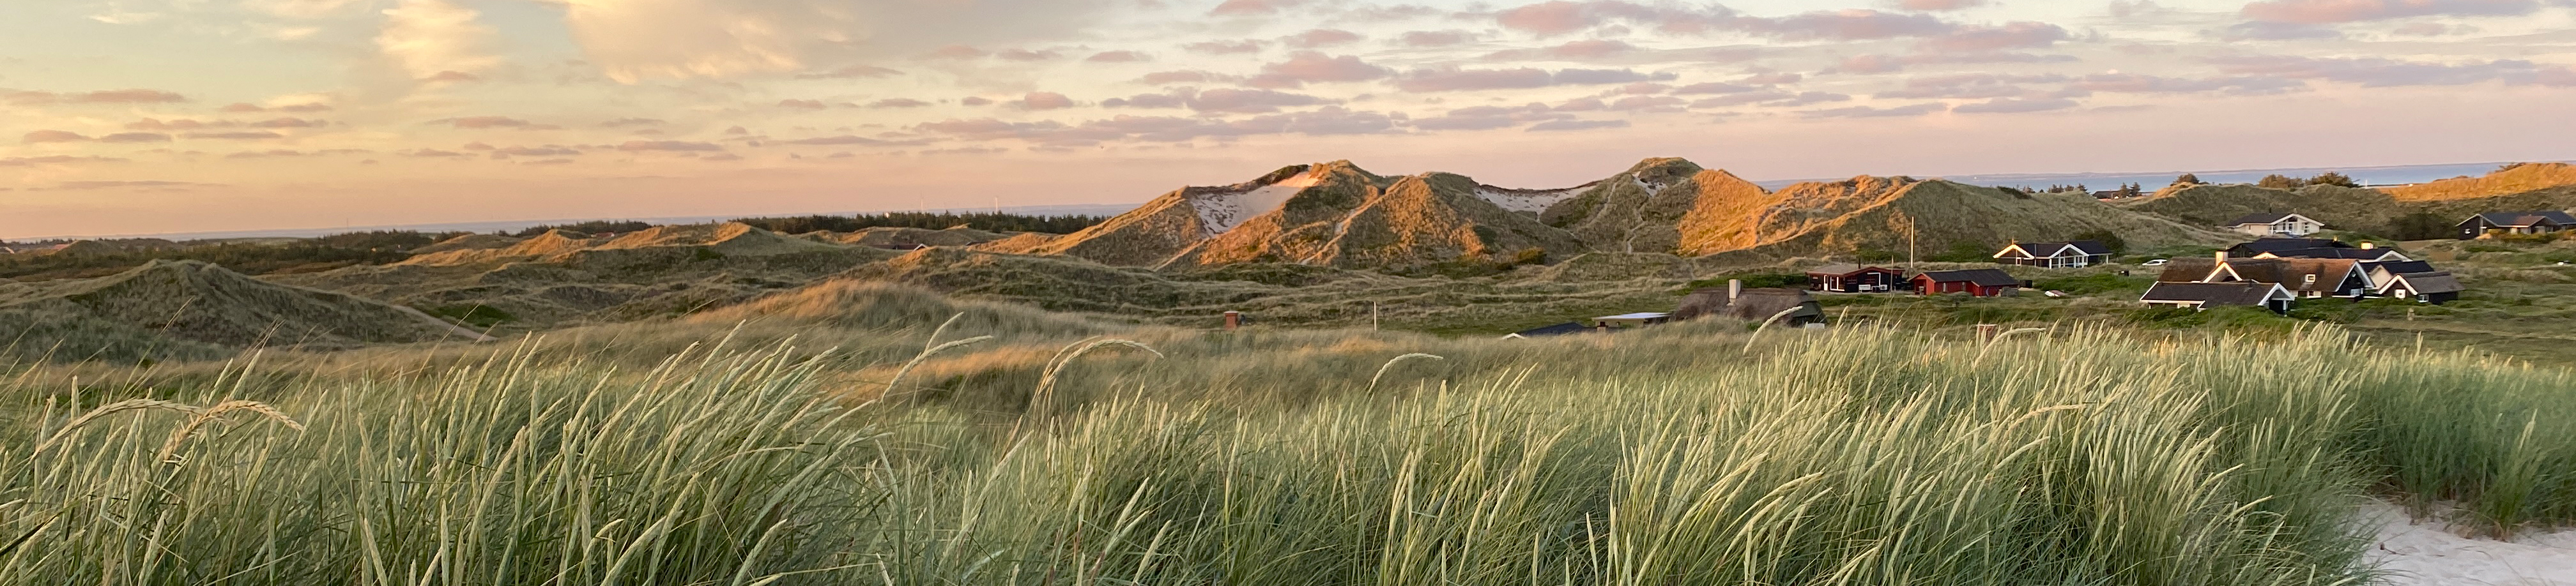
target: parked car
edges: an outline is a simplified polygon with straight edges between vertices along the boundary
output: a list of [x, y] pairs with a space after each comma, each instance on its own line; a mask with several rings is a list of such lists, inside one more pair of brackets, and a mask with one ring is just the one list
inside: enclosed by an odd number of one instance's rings
[[2153, 259], [2141, 263], [2141, 266], [2152, 267], [2162, 266], [2168, 263], [2168, 259]]

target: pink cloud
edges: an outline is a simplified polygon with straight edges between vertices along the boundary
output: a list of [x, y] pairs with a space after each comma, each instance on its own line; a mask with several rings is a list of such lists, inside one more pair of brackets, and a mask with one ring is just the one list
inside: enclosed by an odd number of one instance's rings
[[33, 157], [12, 157], [0, 158], [0, 167], [24, 167], [42, 165], [58, 165], [84, 163], [128, 162], [130, 159], [95, 156], [49, 155]]
[[250, 123], [248, 126], [254, 128], [309, 128], [326, 126], [327, 122], [323, 120], [312, 120], [286, 117]]
[[1139, 83], [1151, 85], [1165, 85], [1181, 83], [1204, 83], [1228, 79], [1228, 76], [1200, 70], [1180, 70], [1149, 73], [1139, 79]]
[[901, 71], [883, 67], [870, 65], [851, 65], [827, 71], [802, 74], [795, 76], [801, 79], [861, 79], [878, 78], [901, 75]]
[[1561, 109], [1534, 103], [1516, 107], [1492, 106], [1477, 106], [1450, 110], [1440, 116], [1411, 120], [1411, 126], [1423, 130], [1481, 130], [1510, 127], [1532, 123], [1574, 119], [1573, 115], [1562, 113]]
[[440, 120], [434, 122], [444, 122], [460, 129], [523, 128], [538, 126], [530, 121], [503, 116], [473, 116]]
[[1317, 48], [1345, 44], [1362, 40], [1364, 36], [1348, 31], [1333, 29], [1314, 29], [1288, 37], [1283, 41], [1290, 46], [1301, 48]]
[[192, 139], [252, 140], [262, 140], [283, 138], [283, 135], [274, 132], [264, 131], [233, 131], [231, 132], [203, 132], [187, 133], [184, 137]]
[[1474, 38], [1471, 32], [1451, 30], [1449, 31], [1416, 31], [1408, 32], [1400, 37], [1400, 42], [1407, 46], [1421, 48], [1453, 46], [1472, 42]]
[[2253, 56], [2212, 59], [2223, 72], [2239, 75], [2325, 80], [2358, 84], [2364, 87], [2433, 86], [2466, 85], [2487, 82], [2501, 82], [2513, 85], [2542, 84], [2569, 69], [2565, 66], [2545, 66], [2522, 60], [2469, 61], [2454, 63], [2421, 62], [2378, 58], [2315, 58], [2292, 56]]
[[1396, 81], [1397, 87], [1410, 93], [1504, 89], [1522, 89], [1568, 85], [1600, 85], [1669, 80], [1676, 76], [1669, 74], [1647, 74], [1626, 70], [1569, 69], [1554, 72], [1533, 68], [1490, 70], [1469, 70], [1452, 68], [1416, 70], [1407, 73]]
[[1150, 57], [1143, 53], [1135, 51], [1119, 50], [1121, 51], [1108, 51], [1097, 53], [1085, 59], [1090, 62], [1117, 63], [1142, 62], [1150, 60]]
[[959, 44], [961, 45], [948, 45], [933, 50], [924, 56], [928, 58], [937, 59], [965, 59], [978, 58], [988, 55], [986, 51], [971, 46]]
[[1183, 90], [1162, 94], [1145, 94], [1102, 101], [1102, 106], [1116, 108], [1185, 108], [1208, 113], [1240, 113], [1251, 114], [1277, 112], [1284, 107], [1330, 104], [1332, 100], [1309, 95], [1257, 89], [1220, 88], [1203, 91]]
[[639, 141], [629, 141], [618, 146], [618, 150], [630, 152], [664, 151], [673, 152], [695, 152], [722, 151], [723, 147], [712, 143], [680, 141]]
[[1863, 106], [1804, 111], [1799, 115], [1809, 118], [1860, 118], [1883, 117], [1910, 117], [1948, 111], [1950, 107], [1940, 103], [1924, 103], [1898, 107], [1882, 108]]
[[779, 107], [792, 109], [815, 110], [827, 109], [828, 105], [818, 100], [806, 99], [784, 99], [775, 104]]
[[110, 143], [139, 143], [170, 142], [173, 138], [168, 134], [145, 132], [125, 132], [105, 135], [99, 138], [99, 142]]
[[2081, 103], [2065, 98], [1996, 98], [1983, 103], [1965, 104], [1951, 108], [1951, 111], [1961, 113], [2024, 113], [2060, 110], [2078, 107]]
[[1273, 89], [1302, 87], [1305, 83], [1362, 81], [1382, 78], [1392, 74], [1391, 70], [1366, 63], [1354, 56], [1331, 56], [1318, 52], [1307, 51], [1293, 54], [1288, 61], [1263, 65], [1262, 74], [1250, 80], [1248, 84], [1257, 87]]
[[74, 132], [58, 130], [36, 130], [24, 134], [21, 142], [31, 144], [40, 143], [79, 142], [91, 140], [90, 137]]
[[907, 98], [888, 98], [869, 103], [868, 108], [906, 108], [925, 107], [933, 104], [920, 100]]
[[1961, 30], [1925, 41], [1923, 46], [1926, 50], [1958, 53], [1996, 51], [2011, 49], [2048, 47], [2071, 37], [2066, 30], [2053, 24], [2023, 21], [2016, 21], [1997, 27], [1985, 27]]
[[1539, 123], [1527, 128], [1527, 132], [1557, 132], [1601, 129], [1624, 128], [1631, 126], [1630, 122], [1626, 120], [1561, 120]]
[[1029, 110], [1048, 110], [1066, 108], [1075, 105], [1071, 99], [1060, 93], [1048, 92], [1029, 92], [1017, 103], [1021, 108]]
[[1286, 8], [1304, 4], [1304, 0], [1227, 0], [1211, 10], [1210, 14], [1227, 15], [1270, 14]]
[[2325, 24], [2426, 16], [2518, 16], [2531, 14], [2539, 10], [2541, 3], [2534, 0], [2268, 0], [2247, 4], [2240, 12], [2246, 17], [2257, 21], [2305, 24]]
[[1745, 22], [1749, 30], [1792, 40], [1865, 40], [1915, 36], [1927, 36], [1951, 32], [1956, 26], [1929, 15], [1891, 13], [1865, 9], [1847, 9], [1836, 11], [1812, 12], [1775, 19], [1753, 19]]
[[1015, 48], [1002, 51], [994, 55], [1002, 60], [1029, 62], [1050, 60], [1060, 57], [1055, 51], [1019, 49]]
[[1213, 55], [1255, 53], [1261, 51], [1265, 43], [1255, 40], [1237, 40], [1233, 41], [1209, 41], [1186, 44], [1183, 48], [1190, 51]]
[[1898, 6], [1906, 10], [1925, 11], [1941, 11], [1956, 10], [1979, 6], [1986, 4], [1986, 0], [1898, 0]]
[[233, 103], [223, 107], [219, 111], [230, 113], [242, 113], [265, 112], [266, 108], [258, 105], [247, 103]]

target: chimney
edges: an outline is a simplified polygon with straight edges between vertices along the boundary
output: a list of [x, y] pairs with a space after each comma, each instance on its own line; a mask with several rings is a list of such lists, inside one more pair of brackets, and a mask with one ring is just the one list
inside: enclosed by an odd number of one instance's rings
[[1728, 301], [1731, 306], [1737, 301], [1741, 294], [1743, 289], [1743, 282], [1739, 279], [1730, 279], [1728, 283]]
[[2220, 264], [2225, 264], [2229, 259], [2229, 254], [2227, 250], [2222, 249], [2214, 252], [2214, 260]]
[[1224, 312], [1224, 329], [1230, 331], [1240, 328], [1242, 315], [1240, 311], [1230, 311]]

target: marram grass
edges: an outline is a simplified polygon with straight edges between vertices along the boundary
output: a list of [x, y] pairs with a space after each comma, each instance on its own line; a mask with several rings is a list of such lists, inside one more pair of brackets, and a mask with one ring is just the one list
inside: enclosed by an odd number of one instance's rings
[[[27, 375], [0, 383], [0, 584], [1065, 584], [1949, 584], [2326, 585], [2368, 581], [2348, 512], [2364, 495], [2459, 503], [2458, 512], [2496, 529], [2576, 521], [2576, 379], [2564, 371], [2445, 356], [2360, 351], [2331, 329], [2270, 341], [2142, 342], [2111, 332], [2066, 329], [1976, 345], [1887, 330], [1773, 335], [1747, 353], [1740, 337], [1670, 335], [1626, 346], [1583, 339], [1446, 343], [1443, 380], [1384, 376], [1389, 352], [1264, 346], [1257, 335], [1220, 343], [1267, 360], [1337, 365], [1202, 389], [1186, 369], [1250, 364], [1166, 343], [1167, 359], [1106, 362], [1048, 373], [1047, 425], [1020, 426], [1007, 406], [922, 399], [870, 405], [825, 375], [848, 364], [788, 347], [694, 349], [645, 370], [531, 349], [409, 377], [311, 374], [259, 389], [240, 373], [187, 387], [126, 390], [167, 403], [118, 403]], [[207, 417], [203, 408], [255, 394], [257, 417]]]

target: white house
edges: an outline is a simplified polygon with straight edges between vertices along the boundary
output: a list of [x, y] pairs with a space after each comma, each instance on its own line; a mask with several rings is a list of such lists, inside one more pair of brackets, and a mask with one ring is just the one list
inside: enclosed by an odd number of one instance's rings
[[2110, 248], [2102, 242], [2086, 240], [2063, 242], [2014, 242], [1992, 256], [2001, 264], [2054, 268], [2084, 267], [2108, 263], [2112, 254]]
[[2227, 229], [2255, 236], [2288, 236], [2295, 237], [2313, 234], [2324, 229], [2325, 225], [2318, 221], [2296, 213], [2260, 213], [2241, 217], [2226, 225]]

